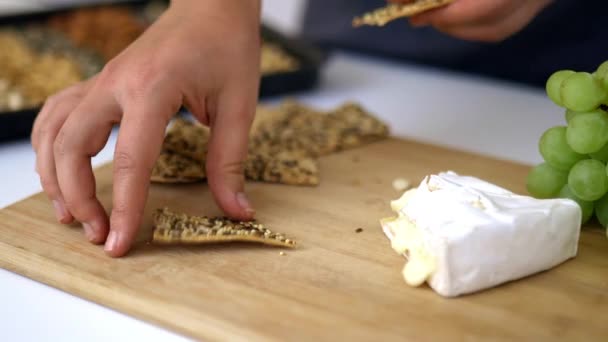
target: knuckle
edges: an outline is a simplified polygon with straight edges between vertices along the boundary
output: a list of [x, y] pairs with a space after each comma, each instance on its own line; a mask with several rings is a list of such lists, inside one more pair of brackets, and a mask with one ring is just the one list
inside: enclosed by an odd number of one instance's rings
[[45, 107], [53, 107], [59, 102], [62, 95], [61, 91], [60, 93], [54, 94], [47, 98], [43, 106], [43, 110], [44, 108]]
[[233, 177], [237, 176], [238, 177], [244, 177], [244, 162], [238, 161], [237, 162], [221, 163], [207, 163], [207, 167], [206, 169], [209, 176], [214, 178]]
[[57, 195], [59, 192], [59, 188], [57, 183], [54, 179], [50, 177], [45, 175], [41, 175], [40, 178], [40, 183], [43, 189], [48, 195], [53, 196]]
[[75, 215], [79, 217], [81, 213], [80, 209], [83, 202], [81, 199], [73, 198], [75, 197], [65, 196], [64, 199], [64, 203], [67, 209]]
[[121, 201], [116, 201], [118, 202], [115, 202], [112, 208], [112, 212], [111, 219], [114, 220], [119, 220], [125, 217], [127, 217], [130, 213], [130, 209], [129, 211], [128, 207], [125, 202]]
[[63, 131], [60, 131], [56, 139], [53, 144], [53, 149], [55, 157], [59, 158], [65, 156], [67, 153], [69, 149], [69, 143], [67, 138], [67, 134], [62, 130]]
[[113, 82], [120, 73], [120, 68], [116, 60], [110, 60], [103, 68], [99, 74], [99, 77], [98, 82], [102, 84], [112, 84]]
[[116, 155], [114, 159], [114, 172], [118, 174], [131, 173], [136, 167], [136, 161], [132, 154], [128, 152], [124, 151], [117, 151]]
[[133, 71], [132, 77], [127, 78], [124, 83], [124, 88], [125, 96], [128, 96], [130, 98], [138, 98], [145, 94], [152, 88], [159, 76], [155, 69], [149, 65], [142, 65]]

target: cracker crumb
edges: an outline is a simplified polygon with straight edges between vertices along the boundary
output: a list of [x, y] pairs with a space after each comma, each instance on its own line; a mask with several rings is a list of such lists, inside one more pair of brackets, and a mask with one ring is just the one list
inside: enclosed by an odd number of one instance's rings
[[392, 185], [395, 190], [399, 192], [402, 192], [410, 188], [410, 182], [407, 180], [403, 178], [397, 178], [393, 180]]
[[487, 209], [485, 207], [485, 206], [481, 200], [481, 198], [479, 198], [471, 202], [471, 205], [476, 208], [483, 210]]

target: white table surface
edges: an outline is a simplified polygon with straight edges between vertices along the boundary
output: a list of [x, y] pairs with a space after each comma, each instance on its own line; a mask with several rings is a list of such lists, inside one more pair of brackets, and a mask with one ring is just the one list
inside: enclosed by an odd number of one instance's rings
[[[551, 126], [563, 123], [563, 112], [549, 101], [542, 90], [534, 89], [435, 70], [387, 62], [356, 55], [336, 54], [327, 63], [320, 87], [313, 91], [294, 95], [307, 103], [326, 108], [351, 100], [360, 102], [390, 124], [393, 134], [491, 156], [532, 164], [541, 160], [537, 150], [537, 141], [544, 130]], [[0, 339], [4, 341], [124, 341], [147, 340], [177, 341], [186, 339], [172, 333], [17, 275], [0, 269]], [[34, 169], [34, 155], [28, 141], [0, 144], [0, 209], [41, 190]], [[297, 10], [292, 7], [286, 8], [280, 0], [265, 3], [265, 15], [287, 31], [293, 31]], [[107, 146], [94, 160], [95, 165], [111, 160], [116, 135], [114, 131]], [[290, 10], [291, 19], [285, 19], [284, 12]], [[299, 6], [303, 1], [294, 1], [293, 6]], [[276, 5], [277, 11], [267, 7]]]

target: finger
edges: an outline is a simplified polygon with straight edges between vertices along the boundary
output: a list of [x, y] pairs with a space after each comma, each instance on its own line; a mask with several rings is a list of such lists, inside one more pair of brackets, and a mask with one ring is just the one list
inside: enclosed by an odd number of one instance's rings
[[96, 186], [90, 158], [95, 155], [105, 146], [113, 124], [119, 121], [120, 115], [120, 109], [111, 96], [92, 90], [73, 112], [66, 121], [59, 133], [54, 145], [54, 152], [59, 186], [64, 197], [67, 208], [78, 221], [82, 222], [87, 239], [94, 243], [100, 243], [104, 241], [108, 231], [108, 219], [104, 209], [96, 196]]
[[127, 253], [135, 239], [141, 223], [149, 188], [151, 173], [153, 167], [160, 153], [166, 127], [170, 119], [179, 108], [179, 104], [167, 106], [166, 104], [172, 102], [157, 96], [145, 96], [148, 102], [144, 104], [136, 103], [129, 104], [125, 109], [125, 114], [122, 120], [114, 156], [113, 207], [110, 222], [110, 231], [105, 246], [106, 253], [114, 257], [120, 257]]
[[36, 168], [43, 190], [51, 201], [54, 207], [57, 220], [62, 223], [67, 224], [73, 222], [73, 217], [65, 205], [65, 201], [60, 189], [57, 178], [54, 151], [54, 143], [58, 133], [69, 115], [78, 103], [79, 97], [73, 96], [71, 97], [62, 97], [63, 100], [58, 102], [51, 102], [47, 113], [40, 125], [37, 133], [38, 147], [36, 154]]
[[243, 87], [239, 84], [235, 89], [228, 89], [222, 93], [218, 99], [217, 113], [212, 113], [211, 134], [206, 166], [209, 186], [217, 203], [226, 214], [234, 219], [249, 220], [253, 218], [255, 212], [244, 191], [244, 183], [243, 164], [247, 154], [248, 136], [255, 110], [256, 93], [252, 88]]
[[[85, 84], [77, 84], [63, 90], [55, 95], [48, 98], [45, 102], [41, 110], [36, 117], [32, 129], [31, 137], [32, 145], [35, 151], [37, 150], [39, 145], [41, 128], [49, 118], [50, 114], [56, 112], [54, 109], [57, 105], [66, 102], [70, 102], [74, 108], [78, 103], [77, 99], [85, 92]], [[71, 113], [71, 110], [67, 111]]]
[[414, 26], [432, 25], [435, 26], [452, 26], [468, 24], [476, 25], [481, 24], [487, 24], [499, 19], [502, 16], [512, 13], [518, 5], [515, 1], [500, 2], [492, 1], [482, 1], [460, 0], [443, 7], [437, 8], [414, 16], [410, 18], [410, 24]]
[[522, 8], [512, 12], [507, 16], [498, 21], [489, 24], [471, 25], [443, 26], [436, 26], [437, 30], [461, 39], [467, 40], [489, 42], [495, 42], [503, 40], [523, 29], [534, 17], [549, 1], [539, 1], [532, 3], [528, 3], [529, 8]]
[[41, 127], [48, 118], [50, 112], [52, 112], [57, 103], [56, 97], [49, 97], [45, 102], [42, 108], [36, 117], [33, 124], [31, 135], [30, 140], [31, 138], [31, 143], [34, 151], [37, 152], [40, 144], [40, 135]]

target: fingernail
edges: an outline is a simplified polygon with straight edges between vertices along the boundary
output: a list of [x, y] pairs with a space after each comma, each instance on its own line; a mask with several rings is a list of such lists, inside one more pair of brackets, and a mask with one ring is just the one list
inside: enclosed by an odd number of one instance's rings
[[88, 223], [83, 223], [83, 227], [85, 235], [88, 240], [92, 242], [95, 238], [95, 232], [92, 226]]
[[251, 214], [255, 213], [255, 212], [245, 194], [246, 193], [239, 192], [241, 193], [237, 193], [236, 198], [239, 205], [243, 210], [249, 214]]
[[67, 215], [67, 211], [62, 201], [58, 200], [53, 200], [52, 202], [55, 210], [55, 214], [58, 221], [60, 221], [64, 220]]
[[118, 241], [118, 233], [115, 233], [117, 232], [111, 230], [109, 234], [106, 242], [104, 248], [105, 251], [108, 252], [112, 251], [115, 249], [116, 249]]

